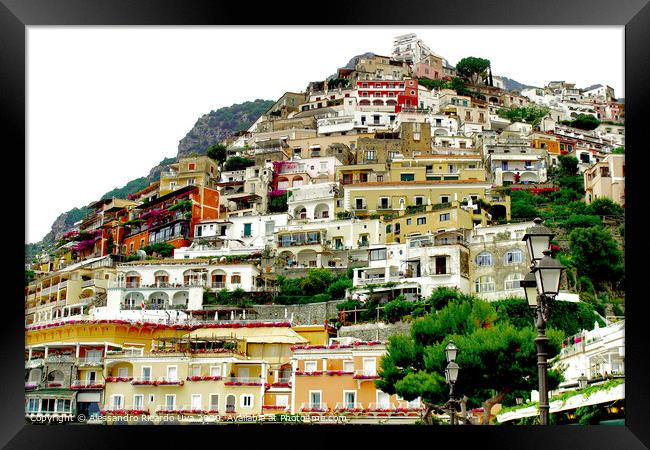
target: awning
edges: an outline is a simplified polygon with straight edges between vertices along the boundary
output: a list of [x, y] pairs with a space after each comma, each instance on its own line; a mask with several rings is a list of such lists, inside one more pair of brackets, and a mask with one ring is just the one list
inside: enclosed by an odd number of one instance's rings
[[310, 341], [301, 336], [289, 327], [261, 327], [259, 328], [210, 328], [198, 329], [185, 335], [184, 338], [205, 338], [234, 337], [244, 339], [249, 343], [282, 343], [291, 344], [306, 343]]

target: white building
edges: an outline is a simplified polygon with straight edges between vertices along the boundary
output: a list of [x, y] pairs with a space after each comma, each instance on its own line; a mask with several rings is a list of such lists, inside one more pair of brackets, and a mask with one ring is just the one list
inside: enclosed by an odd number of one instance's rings
[[195, 239], [189, 247], [184, 247], [174, 250], [174, 259], [192, 259], [200, 257], [212, 256], [217, 257], [232, 255], [244, 255], [261, 252], [268, 246], [273, 246], [276, 228], [286, 226], [288, 222], [287, 212], [277, 214], [240, 216], [232, 216], [227, 219], [209, 219], [201, 221], [196, 225], [194, 233]]
[[[395, 243], [371, 246], [368, 250], [368, 266], [354, 269], [353, 287], [360, 288], [372, 284], [396, 283], [400, 286], [415, 287], [421, 296], [427, 297], [438, 287], [458, 288], [462, 293], [470, 293], [469, 273], [463, 269], [467, 264], [469, 257], [469, 251], [466, 245], [461, 241], [455, 241], [451, 243], [442, 243], [429, 234], [419, 236], [407, 237], [407, 243]], [[365, 293], [364, 289], [359, 289], [356, 293]]]
[[584, 330], [577, 334], [566, 339], [560, 353], [553, 362], [552, 368], [564, 367], [564, 381], [560, 384], [560, 388], [569, 385], [575, 385], [579, 376], [586, 376], [589, 380], [602, 378], [611, 375], [625, 375], [625, 321], [621, 320], [601, 329], [596, 322], [594, 329], [590, 331]]
[[148, 260], [126, 263], [117, 266], [117, 281], [109, 283], [106, 308], [110, 311], [117, 312], [124, 310], [166, 310], [170, 309], [197, 310], [202, 308], [204, 288], [216, 290], [223, 289], [233, 290], [240, 288], [248, 292], [257, 291], [257, 277], [261, 274], [255, 263], [243, 260], [228, 261], [223, 256], [218, 260], [199, 259], [187, 260], [171, 259], [154, 261]]
[[547, 178], [546, 158], [545, 152], [529, 147], [515, 147], [487, 146], [487, 152], [486, 167], [491, 175], [493, 183], [500, 186], [505, 182], [520, 183], [541, 183], [546, 182]]
[[294, 220], [325, 221], [330, 220], [334, 213], [335, 207], [335, 200], [338, 194], [338, 182], [324, 182], [326, 183], [310, 184], [289, 188], [287, 204], [289, 213]]

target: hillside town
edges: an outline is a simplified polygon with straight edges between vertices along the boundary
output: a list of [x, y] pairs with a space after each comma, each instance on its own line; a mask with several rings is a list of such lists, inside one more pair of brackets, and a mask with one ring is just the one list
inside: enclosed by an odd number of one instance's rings
[[[454, 66], [412, 33], [394, 38], [391, 55], [364, 54], [332, 75], [282, 95], [253, 125], [206, 149], [166, 165], [157, 181], [125, 198], [105, 198], [88, 205], [92, 212], [57, 237], [57, 243], [26, 264], [25, 309], [25, 418], [31, 422], [50, 420], [110, 424], [122, 417], [181, 424], [284, 420], [381, 424], [446, 423], [455, 424], [526, 423], [538, 413], [537, 368], [534, 354], [530, 369], [535, 378], [486, 401], [471, 401], [470, 389], [451, 415], [434, 394], [406, 392], [390, 374], [385, 356], [393, 353], [394, 336], [419, 336], [415, 324], [440, 317], [456, 303], [491, 308], [480, 328], [487, 329], [521, 301], [532, 347], [534, 313], [528, 307], [524, 281], [532, 266], [525, 236], [543, 223], [554, 231], [549, 251], [566, 267], [550, 313], [568, 311], [570, 326], [550, 321], [548, 335], [559, 350], [549, 355], [549, 369], [562, 370], [562, 377], [551, 389], [550, 412], [559, 423], [576, 423], [576, 409], [601, 405], [602, 420], [624, 418], [624, 308], [617, 280], [592, 277], [579, 263], [580, 232], [605, 233], [618, 253], [624, 248], [625, 168], [625, 106], [606, 83], [579, 88], [569, 81], [549, 81], [546, 86], [510, 90], [485, 60], [469, 57]], [[463, 341], [458, 330], [449, 331], [458, 347], [459, 378], [463, 376]], [[435, 340], [441, 356], [448, 339]], [[511, 315], [507, 326], [519, 327]]]

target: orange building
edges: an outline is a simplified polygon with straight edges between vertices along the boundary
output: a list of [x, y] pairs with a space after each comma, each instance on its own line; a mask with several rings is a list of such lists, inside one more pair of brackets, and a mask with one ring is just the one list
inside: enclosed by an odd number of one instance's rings
[[301, 345], [293, 346], [292, 367], [292, 397], [291, 412], [295, 414], [336, 414], [345, 415], [350, 419], [360, 420], [375, 419], [392, 419], [392, 421], [407, 421], [419, 418], [421, 409], [419, 400], [408, 402], [383, 392], [376, 387], [374, 381], [379, 377], [377, 371], [381, 359], [386, 352], [386, 344], [380, 341], [354, 341], [350, 338], [333, 339], [331, 345]]
[[126, 222], [126, 228], [121, 246], [122, 254], [131, 254], [148, 245], [162, 242], [170, 244], [175, 248], [185, 247], [190, 245], [193, 235], [195, 224], [202, 220], [219, 218], [219, 194], [216, 190], [202, 186], [187, 186], [138, 206], [130, 221]]

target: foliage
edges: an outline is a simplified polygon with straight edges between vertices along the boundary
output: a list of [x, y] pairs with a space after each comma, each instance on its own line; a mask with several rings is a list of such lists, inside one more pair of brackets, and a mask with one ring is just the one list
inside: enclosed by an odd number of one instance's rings
[[328, 89], [332, 89], [340, 87], [345, 88], [349, 86], [350, 80], [346, 78], [334, 78], [327, 81]]
[[227, 150], [225, 145], [220, 143], [218, 144], [214, 144], [208, 147], [206, 154], [210, 158], [218, 162], [218, 163], [222, 163], [226, 160], [227, 156]]
[[585, 114], [579, 114], [571, 121], [567, 124], [572, 127], [588, 131], [596, 128], [600, 125], [600, 121], [595, 117], [591, 115]]
[[412, 310], [413, 306], [413, 302], [407, 302], [402, 294], [393, 300], [385, 304], [383, 310], [384, 316], [389, 322], [393, 323], [400, 320], [402, 317], [407, 315]]
[[465, 57], [458, 62], [456, 66], [456, 71], [461, 77], [470, 81], [473, 85], [477, 85], [479, 81], [486, 77], [488, 68], [490, 67], [490, 60], [476, 57]]
[[558, 183], [560, 188], [569, 190], [573, 191], [574, 200], [581, 198], [584, 193], [584, 181], [583, 177], [579, 175], [573, 176], [562, 176], [558, 179]]
[[287, 203], [288, 197], [288, 193], [286, 192], [282, 194], [277, 196], [269, 196], [268, 208], [269, 212], [275, 213], [282, 212], [287, 212], [288, 208]]
[[106, 253], [108, 254], [112, 254], [114, 249], [116, 248], [112, 233], [109, 233], [108, 236], [106, 244]]
[[226, 161], [224, 167], [225, 171], [233, 171], [242, 170], [255, 164], [255, 161], [244, 157], [237, 156], [233, 156]]
[[205, 304], [230, 305], [240, 307], [245, 307], [250, 306], [251, 302], [249, 297], [247, 295], [246, 291], [240, 288], [230, 291], [224, 288], [218, 291], [215, 294], [206, 289], [203, 295], [203, 303]]
[[337, 220], [338, 219], [347, 219], [351, 218], [353, 214], [352, 213], [351, 211], [340, 211], [336, 213]]
[[573, 230], [569, 236], [572, 260], [580, 276], [586, 276], [595, 284], [601, 286], [606, 283], [612, 285], [621, 280], [624, 272], [623, 268], [621, 252], [616, 242], [608, 230], [598, 227], [578, 228]]
[[524, 122], [530, 124], [535, 127], [538, 126], [542, 118], [546, 116], [550, 111], [548, 107], [534, 105], [521, 107], [512, 107], [508, 109], [504, 108], [498, 109], [496, 114], [513, 122]]
[[441, 309], [445, 307], [452, 301], [458, 300], [462, 298], [462, 294], [458, 290], [457, 288], [439, 287], [432, 292], [426, 302], [431, 305], [431, 307], [437, 310]]
[[578, 228], [587, 228], [601, 226], [602, 222], [598, 216], [592, 215], [585, 215], [579, 214], [577, 215], [572, 215], [562, 222], [561, 221], [561, 226], [569, 231]]
[[617, 147], [612, 150], [612, 154], [625, 154], [625, 148], [623, 147]]
[[[374, 382], [379, 389], [390, 394], [396, 393], [409, 401], [419, 396], [428, 407], [443, 404], [448, 398], [448, 388], [441, 377], [447, 364], [444, 349], [451, 338], [460, 349], [456, 361], [461, 368], [456, 385], [457, 395], [467, 395], [469, 406], [482, 404], [487, 410], [512, 390], [529, 390], [535, 388], [537, 383], [536, 349], [534, 343], [536, 332], [532, 327], [517, 328], [506, 320], [500, 320], [494, 307], [487, 302], [466, 299], [448, 304], [436, 314], [431, 314], [413, 322], [410, 335], [389, 337], [388, 351], [380, 364], [380, 378]], [[549, 328], [547, 334], [549, 338], [548, 352], [551, 357], [559, 353], [563, 333]], [[555, 387], [560, 379], [560, 373], [549, 370], [549, 388]]]
[[559, 155], [558, 159], [560, 166], [560, 174], [565, 176], [570, 175], [576, 175], [578, 172], [578, 164], [579, 162], [577, 158], [572, 156], [566, 155]]
[[303, 278], [300, 285], [304, 293], [308, 295], [314, 295], [326, 291], [333, 280], [333, 275], [328, 269], [310, 269], [307, 273], [306, 277]]
[[35, 272], [32, 270], [25, 270], [25, 286], [28, 286], [35, 278]]
[[175, 247], [170, 244], [162, 242], [158, 242], [160, 243], [151, 244], [144, 247], [143, 246], [143, 250], [149, 255], [153, 255], [155, 253], [162, 257], [171, 257], [175, 248]]
[[328, 294], [330, 295], [332, 299], [339, 299], [344, 297], [346, 290], [352, 288], [353, 284], [352, 283], [352, 279], [345, 277], [340, 277], [334, 281], [330, 284], [327, 290]]
[[525, 218], [525, 219], [537, 217], [540, 215], [537, 208], [538, 198], [526, 190], [517, 190], [511, 192], [511, 214], [512, 218]]
[[177, 210], [186, 211], [190, 211], [192, 207], [192, 201], [191, 199], [187, 199], [185, 200], [179, 201], [179, 202], [173, 205], [168, 208], [168, 211], [172, 212]]
[[624, 211], [622, 207], [610, 199], [608, 198], [597, 198], [588, 205], [587, 208], [590, 214], [601, 216], [624, 216]]

